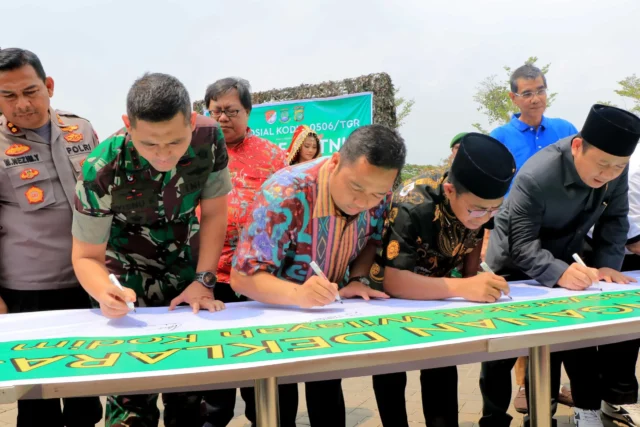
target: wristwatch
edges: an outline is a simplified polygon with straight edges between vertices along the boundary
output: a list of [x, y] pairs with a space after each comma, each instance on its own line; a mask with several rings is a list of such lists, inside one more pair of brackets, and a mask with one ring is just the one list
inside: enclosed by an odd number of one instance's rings
[[214, 289], [217, 282], [217, 277], [214, 273], [209, 271], [201, 272], [196, 273], [195, 277], [195, 281], [200, 283], [207, 288]]
[[348, 279], [348, 283], [355, 282], [353, 281], [358, 281], [364, 284], [365, 286], [370, 287], [370, 281], [368, 277], [366, 276], [356, 276]]

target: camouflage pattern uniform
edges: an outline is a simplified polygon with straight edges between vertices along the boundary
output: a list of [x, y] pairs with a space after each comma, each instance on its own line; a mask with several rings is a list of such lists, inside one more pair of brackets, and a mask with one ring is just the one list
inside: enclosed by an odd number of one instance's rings
[[[73, 236], [82, 241], [93, 244], [107, 243], [106, 258], [107, 269], [118, 277], [122, 284], [136, 292], [138, 306], [166, 306], [194, 280], [197, 258], [199, 224], [194, 212], [201, 199], [209, 199], [225, 195], [231, 190], [230, 174], [227, 168], [228, 158], [224, 138], [217, 122], [202, 116], [198, 116], [190, 147], [173, 170], [165, 172], [156, 172], [145, 159], [139, 155], [126, 131], [121, 131], [100, 144], [89, 156], [83, 166], [82, 175], [77, 184], [73, 228]], [[107, 403], [106, 426], [158, 426], [159, 414], [156, 403], [158, 395], [138, 395], [134, 396], [109, 396]], [[162, 395], [165, 406], [165, 425], [202, 426], [200, 415], [201, 396], [190, 393], [171, 393]]]

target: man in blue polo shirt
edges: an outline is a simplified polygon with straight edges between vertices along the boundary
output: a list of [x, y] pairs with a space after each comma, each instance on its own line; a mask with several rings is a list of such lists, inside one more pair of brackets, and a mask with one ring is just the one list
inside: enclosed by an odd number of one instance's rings
[[[516, 169], [520, 170], [526, 161], [540, 150], [564, 138], [579, 133], [574, 125], [564, 119], [556, 118], [549, 118], [544, 115], [547, 105], [547, 84], [546, 77], [540, 69], [531, 64], [525, 64], [514, 71], [510, 78], [510, 90], [509, 97], [521, 112], [513, 115], [510, 122], [493, 130], [490, 135], [499, 141], [509, 149], [516, 161]], [[518, 412], [527, 413], [527, 407], [525, 395], [524, 379], [526, 367], [526, 358], [520, 358], [516, 366], [516, 374], [519, 390], [514, 400], [514, 405]], [[573, 404], [570, 391], [564, 385], [560, 392], [559, 401], [570, 406]], [[490, 234], [486, 232], [481, 254], [481, 259], [485, 256]]]
[[516, 167], [518, 171], [528, 159], [540, 150], [561, 139], [579, 133], [573, 124], [563, 119], [545, 117], [544, 113], [547, 105], [547, 81], [541, 70], [530, 64], [525, 64], [514, 71], [510, 79], [511, 91], [509, 95], [513, 103], [519, 108], [520, 112], [513, 115], [510, 122], [493, 130], [490, 135], [501, 142], [510, 150], [516, 161]]

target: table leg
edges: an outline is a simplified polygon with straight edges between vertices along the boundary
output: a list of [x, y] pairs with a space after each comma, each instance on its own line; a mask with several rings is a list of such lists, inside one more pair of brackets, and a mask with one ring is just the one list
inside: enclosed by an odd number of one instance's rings
[[277, 377], [271, 377], [269, 378], [255, 380], [255, 387], [256, 415], [257, 427], [279, 427], [279, 415], [278, 392]]
[[529, 384], [530, 422], [532, 427], [552, 427], [551, 414], [550, 355], [550, 349], [548, 345], [533, 347], [529, 349]]

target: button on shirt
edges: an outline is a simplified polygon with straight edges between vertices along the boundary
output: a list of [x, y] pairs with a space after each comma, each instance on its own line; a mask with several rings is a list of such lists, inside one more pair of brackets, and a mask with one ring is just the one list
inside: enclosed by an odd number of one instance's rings
[[541, 125], [536, 128], [529, 125], [520, 120], [521, 113], [518, 113], [513, 115], [509, 123], [495, 129], [489, 135], [498, 140], [508, 148], [514, 157], [518, 171], [529, 158], [542, 149], [566, 137], [577, 134], [578, 130], [569, 122], [563, 119], [542, 117]]

